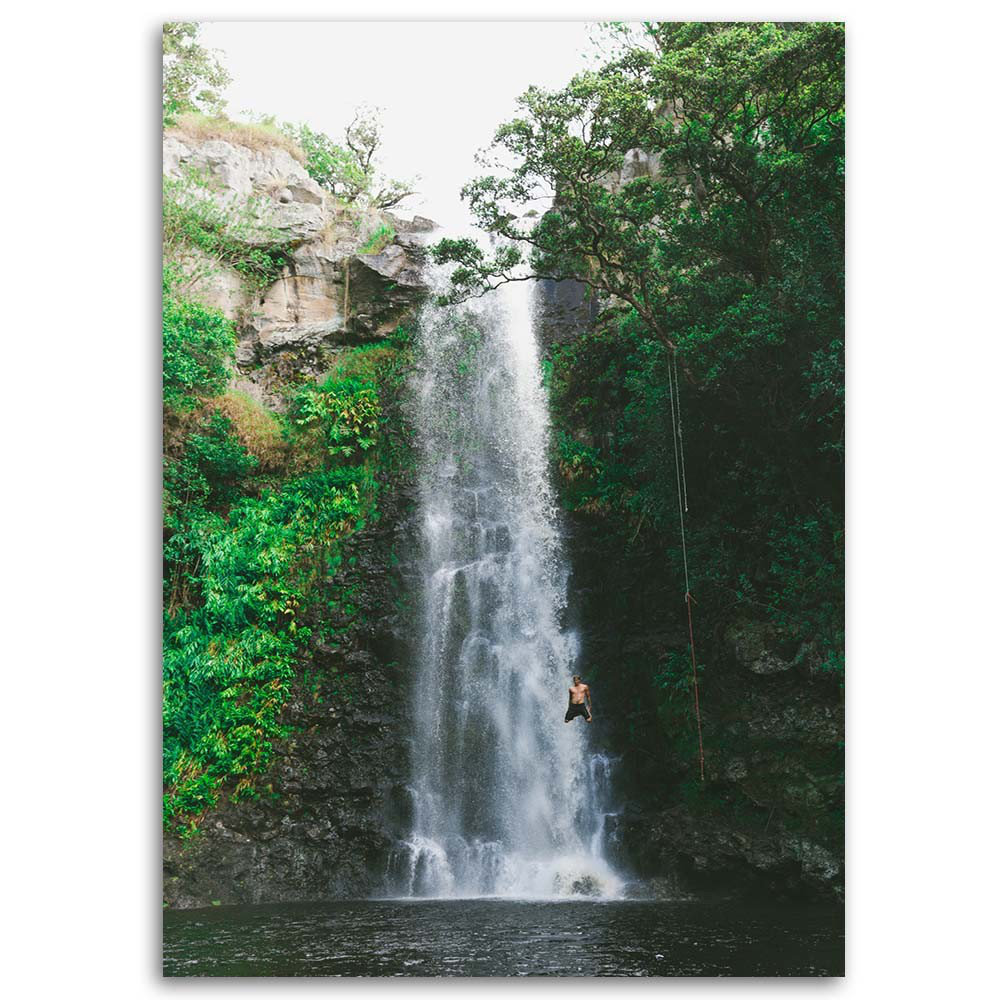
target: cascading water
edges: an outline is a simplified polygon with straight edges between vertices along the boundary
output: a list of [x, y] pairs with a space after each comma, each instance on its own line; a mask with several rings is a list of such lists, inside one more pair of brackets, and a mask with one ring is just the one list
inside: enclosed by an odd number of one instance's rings
[[422, 525], [421, 626], [412, 700], [414, 820], [411, 837], [396, 855], [397, 889], [404, 894], [422, 896], [615, 896], [621, 883], [604, 858], [603, 835], [609, 785], [606, 759], [588, 753], [584, 721], [562, 721], [577, 653], [575, 636], [563, 628], [567, 576], [548, 466], [549, 424], [533, 321], [532, 283], [519, 281], [463, 307], [426, 306], [420, 322], [421, 359], [414, 382], [415, 418], [420, 450], [420, 494]]

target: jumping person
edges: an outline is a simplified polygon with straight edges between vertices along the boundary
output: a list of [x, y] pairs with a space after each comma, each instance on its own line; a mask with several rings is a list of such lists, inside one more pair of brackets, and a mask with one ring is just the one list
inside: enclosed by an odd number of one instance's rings
[[569, 689], [569, 704], [564, 720], [567, 724], [578, 716], [583, 714], [587, 723], [592, 722], [591, 705], [591, 696], [589, 687], [577, 674], [572, 677], [573, 684]]

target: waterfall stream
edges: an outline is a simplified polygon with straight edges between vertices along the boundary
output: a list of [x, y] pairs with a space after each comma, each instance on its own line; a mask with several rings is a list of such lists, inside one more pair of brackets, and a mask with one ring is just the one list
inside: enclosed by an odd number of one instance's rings
[[411, 837], [397, 850], [393, 865], [398, 891], [409, 896], [614, 896], [621, 883], [604, 856], [605, 813], [610, 812], [610, 761], [588, 749], [588, 726], [581, 718], [565, 725], [563, 716], [577, 657], [577, 637], [564, 626], [567, 573], [549, 464], [549, 419], [533, 317], [533, 283], [519, 281], [464, 306], [444, 308], [428, 303], [420, 319], [420, 359], [413, 383], [420, 466], [421, 574], [412, 700], [414, 817]]

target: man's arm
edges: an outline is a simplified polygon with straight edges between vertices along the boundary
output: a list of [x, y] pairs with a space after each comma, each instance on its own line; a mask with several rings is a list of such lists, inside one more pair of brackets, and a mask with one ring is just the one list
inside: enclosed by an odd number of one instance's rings
[[589, 686], [585, 686], [585, 698], [588, 711], [592, 711], [591, 694]]

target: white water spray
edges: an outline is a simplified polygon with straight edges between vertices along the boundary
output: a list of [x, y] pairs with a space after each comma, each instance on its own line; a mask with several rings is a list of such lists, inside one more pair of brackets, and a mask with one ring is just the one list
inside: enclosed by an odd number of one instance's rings
[[563, 628], [567, 575], [548, 465], [549, 422], [534, 326], [532, 284], [520, 281], [463, 307], [426, 306], [420, 322], [421, 359], [415, 380], [415, 421], [419, 442], [422, 533], [420, 628], [413, 694], [413, 831], [393, 860], [399, 890], [408, 896], [616, 896], [621, 883], [604, 857], [604, 818], [609, 809], [608, 761], [588, 751], [584, 721], [562, 721], [578, 649], [575, 636]]

